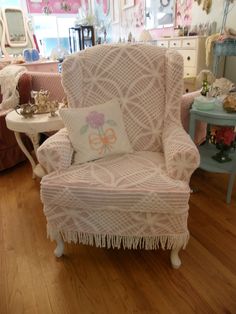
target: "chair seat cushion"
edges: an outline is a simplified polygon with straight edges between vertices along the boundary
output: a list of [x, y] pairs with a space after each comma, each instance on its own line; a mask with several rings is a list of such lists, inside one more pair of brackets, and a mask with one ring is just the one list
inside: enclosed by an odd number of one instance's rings
[[145, 151], [128, 154], [109, 156], [102, 159], [80, 165], [76, 165], [72, 166], [66, 170], [58, 172], [54, 172], [44, 177], [42, 181], [42, 200], [44, 204], [64, 205], [71, 208], [78, 208], [98, 210], [143, 211], [155, 212], [159, 211], [175, 213], [188, 210], [189, 188], [187, 183], [177, 180], [171, 179], [166, 172], [164, 158], [163, 154], [158, 152], [146, 152]]
[[148, 249], [166, 248], [170, 249], [174, 247], [186, 246], [189, 238], [189, 233], [187, 227], [189, 188], [186, 183], [168, 178], [164, 164], [164, 157], [161, 153], [147, 152], [143, 151], [119, 156], [115, 155], [80, 165], [75, 165], [66, 170], [52, 173], [42, 178], [41, 185], [41, 197], [44, 204], [44, 211], [47, 221], [47, 233], [52, 240], [57, 238], [60, 233], [66, 242], [75, 242], [102, 247], [125, 248], [134, 249], [141, 248]]

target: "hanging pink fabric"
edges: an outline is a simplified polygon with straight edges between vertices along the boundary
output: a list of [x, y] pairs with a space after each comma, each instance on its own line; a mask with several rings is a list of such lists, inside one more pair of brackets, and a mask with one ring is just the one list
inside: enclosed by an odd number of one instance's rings
[[40, 53], [40, 50], [38, 44], [37, 39], [35, 35], [36, 34], [33, 34], [33, 38], [35, 46], [38, 52]]
[[108, 0], [103, 0], [103, 12], [106, 16], [109, 12], [109, 4]]
[[84, 4], [86, 11], [87, 13], [89, 9], [89, 5], [88, 0], [84, 0]]

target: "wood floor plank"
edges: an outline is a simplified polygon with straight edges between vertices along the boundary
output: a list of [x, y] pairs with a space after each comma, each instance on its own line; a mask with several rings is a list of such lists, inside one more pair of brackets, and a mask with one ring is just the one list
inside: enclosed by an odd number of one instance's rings
[[[236, 308], [236, 300], [235, 296], [236, 282], [236, 276], [231, 273], [225, 265], [224, 265], [212, 254], [200, 243], [192, 237], [190, 241], [190, 246], [186, 252], [186, 261], [185, 266], [183, 272], [184, 277], [188, 280], [192, 282], [192, 284], [206, 301], [213, 309], [212, 313], [234, 313]], [[196, 264], [196, 267], [191, 267], [192, 263]]]
[[6, 260], [5, 255], [3, 250], [0, 250], [0, 313], [9, 313], [7, 299], [9, 294], [8, 291], [8, 286], [6, 276], [7, 278], [6, 271]]
[[43, 212], [39, 194], [40, 186], [39, 180], [32, 180], [30, 165], [26, 162], [0, 174], [0, 314], [7, 314], [30, 313], [37, 314], [72, 314], [76, 313], [115, 314], [158, 314], [190, 314], [194, 313], [205, 314], [236, 313], [236, 187], [234, 186], [231, 205], [227, 205], [225, 201], [227, 186], [227, 175], [213, 174], [199, 170], [192, 176], [191, 185], [198, 188], [198, 192], [190, 196], [189, 227], [191, 236], [188, 246], [181, 254], [183, 264], [179, 270], [173, 270], [170, 266], [169, 251], [150, 251], [109, 250], [73, 244], [66, 244], [66, 255], [59, 259], [55, 258], [53, 254], [55, 244], [46, 238], [46, 222]]
[[[208, 174], [199, 170], [198, 175], [194, 176], [196, 186], [199, 186], [199, 191], [191, 196], [190, 205], [189, 227], [192, 235], [196, 238], [223, 263], [228, 265], [227, 266], [231, 269], [232, 273], [236, 274], [236, 264], [235, 260], [236, 252], [236, 214], [236, 203], [233, 199], [230, 205], [226, 204], [225, 200], [218, 200], [213, 196], [220, 192], [217, 190], [219, 175], [221, 178], [224, 184], [227, 177], [217, 174], [209, 174], [210, 178], [215, 180], [209, 186], [209, 181], [204, 184], [202, 189], [202, 178]], [[233, 196], [235, 193], [235, 188], [234, 190]]]

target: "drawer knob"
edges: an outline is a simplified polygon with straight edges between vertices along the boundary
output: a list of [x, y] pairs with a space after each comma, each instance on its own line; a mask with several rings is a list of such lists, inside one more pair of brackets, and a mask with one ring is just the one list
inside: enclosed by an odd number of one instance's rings
[[163, 42], [161, 45], [162, 46], [164, 46]]
[[188, 47], [190, 44], [188, 41], [187, 43]]
[[176, 43], [173, 43], [174, 46], [176, 46]]
[[189, 73], [186, 73], [187, 76], [189, 76]]
[[188, 61], [191, 60], [190, 56], [188, 56], [187, 59]]

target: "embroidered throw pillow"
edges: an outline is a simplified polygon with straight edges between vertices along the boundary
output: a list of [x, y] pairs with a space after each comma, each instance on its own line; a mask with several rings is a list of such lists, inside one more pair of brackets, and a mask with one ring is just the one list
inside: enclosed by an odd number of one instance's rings
[[89, 161], [98, 159], [108, 155], [126, 153], [131, 153], [133, 150], [129, 141], [125, 128], [119, 102], [119, 101], [115, 99], [100, 105], [90, 106], [92, 107], [77, 108], [61, 109], [59, 112], [66, 127], [73, 147], [75, 151], [74, 163], [83, 163]]

